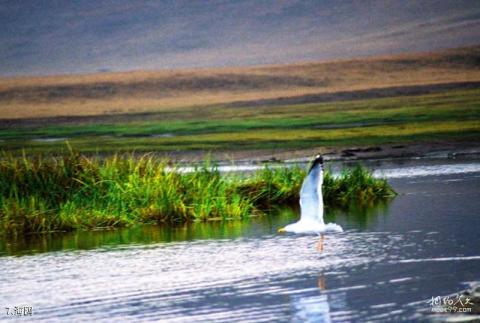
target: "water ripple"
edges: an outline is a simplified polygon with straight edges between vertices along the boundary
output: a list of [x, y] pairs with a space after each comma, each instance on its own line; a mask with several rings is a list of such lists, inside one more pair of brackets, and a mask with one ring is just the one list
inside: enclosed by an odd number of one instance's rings
[[[301, 320], [306, 312], [313, 316], [324, 317], [326, 310], [322, 297], [334, 298], [345, 293], [368, 288], [363, 284], [353, 284], [343, 287], [326, 289], [319, 295], [323, 284], [320, 278], [315, 286], [301, 286], [307, 277], [317, 276], [321, 273], [334, 274], [341, 279], [343, 271], [355, 276], [355, 271], [367, 266], [387, 260], [403, 263], [409, 259], [397, 259], [402, 243], [413, 244], [409, 236], [423, 233], [409, 233], [405, 235], [377, 232], [367, 233], [351, 231], [342, 234], [326, 236], [323, 254], [316, 250], [317, 236], [282, 236], [270, 235], [259, 238], [249, 238], [168, 243], [145, 246], [129, 246], [89, 251], [59, 252], [20, 257], [6, 257], [0, 258], [2, 284], [0, 288], [0, 304], [27, 304], [33, 306], [36, 320], [110, 321], [116, 317], [135, 320], [210, 321], [246, 320], [265, 321], [286, 317]], [[356, 316], [351, 313], [335, 313], [336, 317], [346, 318]], [[389, 282], [400, 283], [411, 278], [404, 276]], [[19, 289], [19, 280], [24, 288]], [[285, 296], [291, 301], [285, 303]]]

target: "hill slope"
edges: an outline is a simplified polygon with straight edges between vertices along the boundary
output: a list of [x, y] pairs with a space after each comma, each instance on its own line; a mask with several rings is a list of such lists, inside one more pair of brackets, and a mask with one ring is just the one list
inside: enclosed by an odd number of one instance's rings
[[401, 55], [338, 61], [252, 67], [186, 70], [140, 71], [124, 73], [103, 73], [83, 75], [9, 78], [0, 79], [0, 119], [9, 119], [117, 115], [159, 112], [216, 104], [229, 104], [241, 101], [243, 105], [271, 105], [278, 99], [307, 96], [310, 103], [328, 93], [331, 102], [345, 97], [345, 93], [350, 93], [347, 98], [364, 98], [363, 93], [367, 90], [369, 97], [375, 97], [378, 89], [396, 88], [389, 96], [401, 93], [403, 88], [422, 87], [419, 94], [436, 92], [434, 85], [442, 84], [439, 91], [447, 84], [450, 88], [478, 87], [476, 82], [480, 82], [480, 45], [429, 53]]

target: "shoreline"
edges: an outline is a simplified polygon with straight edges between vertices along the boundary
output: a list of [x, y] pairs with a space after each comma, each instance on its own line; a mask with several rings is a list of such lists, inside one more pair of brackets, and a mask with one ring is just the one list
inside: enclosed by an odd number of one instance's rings
[[268, 149], [250, 150], [228, 151], [214, 151], [210, 152], [200, 151], [189, 151], [162, 153], [151, 152], [152, 154], [164, 157], [172, 162], [186, 164], [203, 162], [207, 157], [221, 165], [232, 164], [255, 164], [309, 162], [314, 155], [318, 154], [322, 154], [326, 161], [344, 161], [367, 160], [414, 158], [446, 158], [465, 157], [480, 158], [480, 142], [452, 141], [437, 142], [403, 143], [381, 145], [351, 146], [337, 147], [319, 147], [302, 149], [266, 150]]

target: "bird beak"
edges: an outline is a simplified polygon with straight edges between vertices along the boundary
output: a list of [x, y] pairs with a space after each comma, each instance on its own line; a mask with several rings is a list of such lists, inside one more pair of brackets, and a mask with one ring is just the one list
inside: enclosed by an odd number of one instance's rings
[[286, 232], [285, 228], [281, 228], [276, 231], [279, 233], [281, 233]]

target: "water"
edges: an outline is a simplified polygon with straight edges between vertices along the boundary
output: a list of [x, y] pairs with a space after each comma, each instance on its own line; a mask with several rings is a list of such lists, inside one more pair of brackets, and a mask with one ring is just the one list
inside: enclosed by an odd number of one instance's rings
[[[347, 213], [329, 212], [327, 222], [334, 221], [344, 226], [345, 233], [326, 236], [322, 254], [317, 249], [318, 238], [314, 236], [280, 235], [275, 232], [278, 228], [297, 219], [298, 210], [279, 210], [278, 214], [236, 222], [196, 224], [171, 229], [147, 226], [111, 231], [83, 232], [36, 237], [0, 243], [0, 309], [16, 306], [32, 306], [34, 315], [29, 318], [41, 321], [110, 321], [114, 320], [151, 321], [165, 320], [170, 321], [302, 321], [322, 322], [379, 320], [424, 321], [430, 310], [429, 298], [458, 292], [472, 282], [480, 282], [480, 218], [477, 213], [480, 206], [480, 160], [410, 160], [368, 163], [377, 173], [386, 175], [399, 194], [391, 203], [366, 210], [358, 210]], [[9, 318], [0, 312], [0, 320]]]

